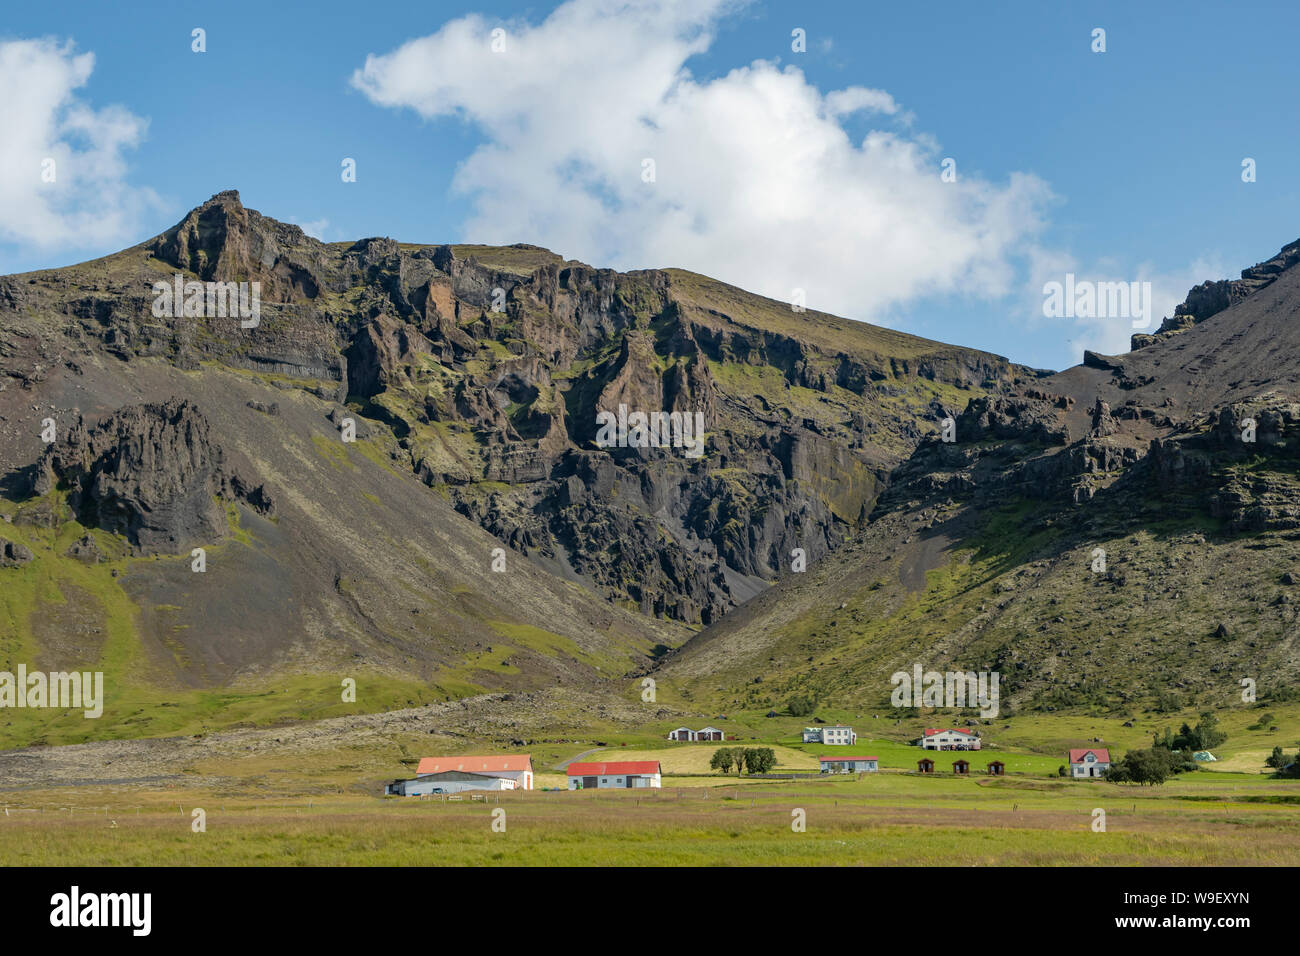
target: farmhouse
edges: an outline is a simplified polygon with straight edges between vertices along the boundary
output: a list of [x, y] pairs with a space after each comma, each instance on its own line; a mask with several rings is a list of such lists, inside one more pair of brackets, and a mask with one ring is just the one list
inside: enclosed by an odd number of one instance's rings
[[981, 746], [981, 740], [977, 732], [954, 728], [946, 729], [926, 728], [919, 743], [923, 749], [940, 750], [979, 750]]
[[857, 736], [851, 727], [843, 725], [833, 725], [822, 728], [808, 727], [803, 729], [802, 740], [806, 743], [821, 743], [831, 745], [850, 745], [857, 742]]
[[824, 774], [831, 773], [878, 772], [878, 757], [872, 756], [819, 756], [820, 771]]
[[1103, 776], [1110, 766], [1111, 760], [1108, 749], [1070, 749], [1068, 757], [1071, 777], [1087, 778]]
[[661, 770], [659, 761], [623, 761], [619, 762], [604, 762], [570, 763], [567, 769], [569, 790], [622, 788], [627, 789], [661, 788]]
[[451, 772], [478, 774], [513, 781], [513, 786], [504, 789], [533, 789], [533, 770], [530, 754], [517, 755], [432, 757], [421, 758], [417, 768], [417, 776], [421, 777]]

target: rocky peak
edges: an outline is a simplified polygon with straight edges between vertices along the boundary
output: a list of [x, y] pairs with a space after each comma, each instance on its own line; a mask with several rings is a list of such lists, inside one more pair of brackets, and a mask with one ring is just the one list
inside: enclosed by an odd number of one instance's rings
[[1300, 263], [1300, 238], [1285, 246], [1272, 258], [1242, 270], [1240, 279], [1208, 280], [1192, 288], [1183, 303], [1177, 306], [1172, 317], [1165, 318], [1155, 334], [1134, 334], [1131, 339], [1131, 349], [1138, 350], [1200, 323], [1272, 284], [1282, 273]]

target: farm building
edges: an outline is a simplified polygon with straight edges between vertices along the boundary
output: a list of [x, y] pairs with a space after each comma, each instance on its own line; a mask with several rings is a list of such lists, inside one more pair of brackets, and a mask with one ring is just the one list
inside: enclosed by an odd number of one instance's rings
[[964, 775], [969, 774], [970, 765], [969, 762], [963, 759], [959, 759], [953, 762], [953, 771], [955, 774]]
[[1099, 777], [1103, 776], [1110, 766], [1111, 760], [1108, 749], [1070, 749], [1068, 756], [1071, 777], [1086, 778]]
[[668, 734], [668, 739], [678, 741], [722, 741], [726, 739], [723, 730], [709, 726], [696, 731], [685, 727], [678, 728]]
[[456, 771], [447, 771], [414, 778], [393, 781], [386, 788], [386, 794], [402, 796], [424, 796], [434, 794], [448, 794], [466, 791], [496, 791], [517, 789], [515, 781], [502, 777]]
[[604, 762], [572, 763], [567, 767], [568, 789], [636, 789], [661, 787], [661, 770], [659, 761], [625, 761], [621, 762]]
[[430, 757], [421, 758], [417, 768], [417, 777], [453, 772], [468, 773], [500, 778], [512, 781], [514, 785], [505, 789], [533, 789], [533, 771], [530, 754], [517, 755]]
[[940, 750], [979, 750], [981, 746], [981, 740], [977, 732], [954, 728], [943, 729], [935, 728], [926, 728], [919, 743], [923, 749]]
[[870, 756], [819, 756], [820, 771], [824, 774], [831, 773], [878, 772], [878, 757]]
[[987, 766], [987, 773], [991, 775], [1004, 775], [1005, 771], [1005, 765], [1003, 761], [993, 760]]
[[923, 758], [918, 761], [918, 772], [923, 773], [933, 773], [935, 764], [933, 760], [928, 758]]
[[857, 736], [851, 727], [843, 725], [833, 725], [822, 728], [812, 727], [805, 727], [802, 734], [802, 741], [806, 743], [821, 743], [831, 745], [849, 745], [857, 742]]

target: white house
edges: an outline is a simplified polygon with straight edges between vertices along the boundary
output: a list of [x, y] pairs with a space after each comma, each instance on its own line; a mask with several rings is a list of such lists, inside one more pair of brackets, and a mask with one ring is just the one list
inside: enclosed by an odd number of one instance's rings
[[602, 762], [570, 763], [567, 769], [569, 790], [588, 789], [609, 789], [613, 788], [630, 789], [661, 788], [661, 770], [659, 761], [623, 761], [619, 762]]
[[819, 760], [821, 774], [831, 773], [878, 772], [878, 757], [872, 756], [820, 756]]
[[802, 738], [804, 743], [821, 743], [831, 745], [850, 745], [856, 743], [858, 737], [851, 727], [843, 725], [830, 725], [822, 728], [812, 727], [804, 728]]
[[668, 735], [668, 739], [678, 741], [692, 741], [696, 739], [696, 732], [689, 728], [683, 726], [672, 731]]
[[822, 728], [822, 743], [829, 745], [850, 745], [857, 743], [857, 736], [851, 727], [843, 725], [833, 725]]
[[1071, 777], [1086, 778], [1102, 777], [1110, 767], [1111, 761], [1108, 749], [1070, 749], [1068, 757]]
[[981, 750], [981, 740], [977, 732], [955, 728], [941, 729], [933, 728], [928, 728], [923, 731], [923, 736], [919, 742], [922, 749], [939, 750]]
[[513, 781], [513, 788], [532, 790], [534, 776], [530, 754], [519, 755], [427, 757], [421, 759], [417, 768], [417, 777], [453, 772], [476, 774]]

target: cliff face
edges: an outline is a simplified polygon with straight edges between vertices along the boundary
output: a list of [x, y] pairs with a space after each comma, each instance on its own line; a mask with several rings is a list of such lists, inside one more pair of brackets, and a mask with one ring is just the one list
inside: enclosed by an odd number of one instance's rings
[[[64, 342], [80, 353], [107, 353], [128, 363], [153, 358], [187, 371], [222, 365], [305, 387], [393, 430], [400, 465], [510, 547], [632, 609], [694, 625], [709, 624], [789, 571], [797, 549], [812, 563], [843, 543], [867, 517], [890, 471], [947, 414], [958, 413], [970, 397], [1000, 390], [1035, 374], [999, 358], [791, 308], [688, 273], [665, 269], [624, 274], [568, 261], [537, 247], [412, 246], [381, 238], [326, 245], [243, 206], [235, 192], [216, 195], [162, 236], [97, 264], [3, 280], [0, 298], [12, 307], [65, 315]], [[261, 315], [255, 328], [242, 328], [236, 317], [153, 316], [152, 283], [173, 281], [176, 273], [186, 282], [257, 282]], [[674, 447], [598, 447], [598, 413], [634, 412], [702, 416], [706, 441], [698, 458]]]
[[802, 580], [786, 580], [662, 658], [659, 685], [700, 707], [763, 709], [800, 695], [843, 707], [887, 708], [891, 673], [922, 663], [928, 670], [997, 670], [1006, 707], [1045, 710], [1084, 708], [1129, 713], [1171, 705], [1220, 706], [1240, 701], [1240, 677], [1258, 680], [1262, 700], [1287, 701], [1300, 675], [1300, 619], [1294, 587], [1300, 576], [1300, 246], [1294, 245], [1237, 281], [1204, 284], [1188, 298], [1199, 320], [1124, 357], [1089, 356], [1083, 365], [972, 399], [954, 418], [950, 441], [927, 435], [892, 472], [865, 525], [850, 544], [832, 553]]

